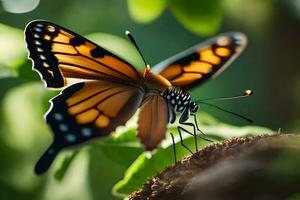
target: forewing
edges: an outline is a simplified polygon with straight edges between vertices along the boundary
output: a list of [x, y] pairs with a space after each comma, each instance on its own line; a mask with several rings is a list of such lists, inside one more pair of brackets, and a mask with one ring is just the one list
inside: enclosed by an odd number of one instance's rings
[[33, 67], [40, 75], [45, 82], [47, 87], [58, 88], [71, 84], [69, 82], [77, 82], [82, 79], [89, 80], [104, 80], [129, 84], [137, 83], [140, 78], [139, 73], [129, 63], [101, 47], [81, 36], [58, 25], [45, 21], [38, 20], [29, 23], [25, 30], [25, 34], [29, 56], [33, 61]]
[[58, 151], [59, 151], [63, 148], [80, 144], [88, 141], [94, 138], [106, 136], [116, 129], [117, 126], [124, 125], [132, 116], [136, 111], [140, 105], [143, 97], [143, 94], [141, 90], [137, 88], [114, 83], [99, 81], [90, 81], [75, 84], [63, 90], [61, 94], [51, 100], [52, 102], [52, 107], [46, 115], [46, 121], [50, 126], [54, 134], [54, 139], [53, 143], [41, 158], [36, 166], [36, 172], [39, 174], [47, 170]]
[[138, 136], [143, 144], [144, 144], [146, 150], [151, 150], [155, 149], [160, 142], [165, 138], [166, 130], [168, 122], [168, 109], [166, 101], [159, 95], [152, 95], [147, 99], [140, 109], [138, 125]]
[[170, 81], [172, 85], [177, 86], [183, 89], [190, 89], [195, 86], [201, 84], [206, 80], [212, 77], [215, 77], [225, 70], [228, 65], [237, 58], [237, 57], [242, 51], [246, 45], [247, 39], [245, 35], [241, 33], [236, 32], [232, 32], [217, 36], [203, 43], [201, 43], [179, 54], [172, 57], [161, 63], [153, 67], [153, 72], [158, 73], [163, 76]]

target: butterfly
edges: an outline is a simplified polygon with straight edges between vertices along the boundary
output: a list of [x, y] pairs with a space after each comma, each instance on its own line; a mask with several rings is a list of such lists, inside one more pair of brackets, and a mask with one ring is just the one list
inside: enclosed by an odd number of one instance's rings
[[191, 125], [191, 123], [186, 122], [190, 116], [197, 112], [198, 106], [191, 98], [187, 91], [203, 83], [207, 80], [218, 76], [242, 51], [246, 45], [247, 40], [244, 34], [237, 32], [221, 34], [205, 42], [195, 46], [158, 64], [150, 69], [148, 64], [142, 73], [134, 68], [131, 64], [102, 47], [71, 31], [56, 24], [41, 20], [31, 21], [26, 27], [25, 35], [29, 56], [33, 63], [33, 70], [37, 71], [47, 88], [64, 88], [61, 93], [51, 100], [51, 106], [45, 116], [46, 121], [54, 133], [54, 139], [52, 143], [38, 161], [35, 167], [36, 174], [41, 174], [47, 171], [56, 156], [62, 149], [84, 143], [96, 138], [108, 136], [119, 126], [124, 125], [139, 109], [138, 136], [146, 150], [154, 150], [165, 137], [167, 125], [175, 122], [176, 114], [180, 114], [179, 122]]

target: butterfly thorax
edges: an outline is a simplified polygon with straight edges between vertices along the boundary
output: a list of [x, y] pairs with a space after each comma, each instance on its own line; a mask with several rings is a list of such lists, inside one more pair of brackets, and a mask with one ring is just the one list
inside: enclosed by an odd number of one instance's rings
[[178, 88], [173, 87], [171, 88], [165, 89], [162, 94], [163, 98], [173, 107], [176, 112], [178, 112], [182, 113], [185, 109], [189, 109], [190, 112], [193, 113], [197, 112], [199, 106], [195, 103], [196, 102], [191, 101], [191, 97], [190, 94], [187, 93]]
[[147, 91], [151, 90], [155, 90], [164, 91], [166, 89], [171, 87], [172, 86], [170, 82], [165, 78], [162, 76], [158, 74], [155, 74], [149, 71], [143, 73], [143, 80], [142, 84], [146, 90]]

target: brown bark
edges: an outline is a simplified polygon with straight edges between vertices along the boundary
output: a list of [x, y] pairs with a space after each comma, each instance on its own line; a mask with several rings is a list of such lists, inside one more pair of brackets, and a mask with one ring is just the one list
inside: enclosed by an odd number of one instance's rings
[[288, 134], [290, 135], [276, 134], [278, 135], [268, 135], [253, 137], [249, 137], [235, 138], [218, 143], [210, 145], [193, 155], [187, 157], [183, 160], [168, 168], [151, 179], [139, 190], [130, 195], [130, 200], [149, 199], [223, 199], [284, 199], [300, 192], [300, 172], [299, 168], [300, 160], [300, 136]]

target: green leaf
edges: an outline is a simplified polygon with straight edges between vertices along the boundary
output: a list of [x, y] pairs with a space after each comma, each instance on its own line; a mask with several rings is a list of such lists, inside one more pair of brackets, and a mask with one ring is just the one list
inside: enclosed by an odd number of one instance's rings
[[0, 79], [7, 78], [16, 77], [17, 75], [17, 74], [16, 70], [13, 69], [9, 67], [5, 66], [0, 66]]
[[50, 132], [43, 119], [44, 111], [44, 106], [48, 107], [49, 92], [44, 89], [42, 84], [31, 83], [23, 84], [22, 80], [18, 78], [7, 78], [5, 79], [0, 79], [0, 89], [6, 94], [1, 99], [1, 110], [0, 129], [1, 145], [6, 147], [4, 148], [9, 150], [9, 159], [2, 161], [9, 167], [0, 174], [3, 180], [9, 184], [14, 186], [17, 190], [29, 191], [36, 187], [40, 181], [33, 172], [33, 166], [42, 151], [43, 151], [51, 136]]
[[21, 78], [27, 81], [31, 81], [40, 80], [40, 79], [37, 73], [32, 71], [32, 62], [27, 59], [27, 54], [26, 45], [24, 39], [24, 34], [23, 30], [20, 30], [6, 25], [0, 24], [0, 78], [17, 77]]
[[87, 35], [87, 38], [95, 42], [102, 47], [106, 49], [119, 56], [130, 63], [137, 68], [142, 67], [144, 66], [143, 62], [140, 56], [135, 48], [129, 41], [117, 36], [112, 35], [103, 33], [93, 33], [95, 34], [91, 34]]
[[286, 200], [300, 200], [300, 192], [299, 192], [292, 194], [287, 197]]
[[[2, 77], [1, 79], [0, 77], [0, 101], [2, 101], [2, 100], [5, 96], [6, 92], [9, 92], [9, 90], [22, 84], [26, 82], [25, 81], [19, 78], [9, 77], [5, 77], [7, 78]], [[1, 67], [0, 69], [0, 74], [1, 72]]]
[[221, 0], [189, 0], [188, 2], [184, 0], [170, 0], [170, 6], [171, 10], [179, 22], [186, 28], [192, 32], [199, 35], [210, 35], [215, 33], [218, 29], [220, 25], [222, 17], [221, 6]]
[[40, 76], [36, 71], [32, 70], [32, 62], [29, 60], [28, 60], [22, 64], [18, 69], [18, 77], [23, 79], [27, 81], [35, 81], [41, 83], [43, 83], [43, 81], [42, 81]]
[[54, 176], [56, 180], [60, 182], [61, 181], [62, 181], [66, 173], [69, 168], [70, 165], [74, 159], [77, 155], [79, 151], [79, 149], [75, 149], [77, 150], [73, 151], [71, 155], [66, 155], [64, 159], [60, 168], [55, 172]]
[[[127, 167], [143, 152], [143, 149], [136, 135], [136, 129], [131, 128], [123, 132], [115, 134], [113, 134], [111, 138], [103, 139], [93, 143], [92, 145], [103, 152], [106, 157], [112, 161], [122, 166]], [[120, 152], [122, 152], [122, 156], [120, 156]]]
[[[113, 193], [117, 196], [126, 196], [138, 189], [151, 177], [160, 172], [165, 168], [173, 164], [174, 163], [173, 152], [172, 140], [169, 138], [162, 143], [162, 147], [155, 151], [151, 154], [146, 152], [141, 154], [127, 170], [122, 180], [115, 185], [113, 189]], [[222, 123], [218, 123], [214, 120], [210, 116], [206, 114], [208, 118], [212, 121], [214, 125], [210, 125], [206, 126], [201, 125], [200, 129], [207, 135], [204, 137], [212, 139], [223, 140], [231, 137], [235, 137], [251, 135], [257, 135], [265, 133], [272, 133], [273, 131], [267, 128], [256, 126], [249, 126], [239, 127], [226, 124]], [[175, 134], [176, 152], [178, 161], [179, 160], [190, 153], [187, 150], [181, 146], [179, 136]], [[184, 143], [189, 149], [194, 150], [195, 146], [194, 142], [194, 138], [190, 135], [184, 134]], [[198, 140], [199, 149], [203, 148], [210, 143], [203, 140]], [[172, 133], [176, 133], [178, 131], [174, 128], [172, 128], [167, 131], [172, 131]], [[199, 116], [198, 118], [202, 119], [204, 118]]]
[[[26, 83], [14, 88], [10, 89], [5, 96], [3, 100], [3, 125], [4, 133], [10, 133], [8, 134], [3, 134], [2, 139], [7, 142], [8, 145], [21, 151], [28, 151], [32, 149], [32, 146], [39, 146], [43, 144], [43, 142], [36, 142], [46, 138], [43, 138], [43, 136], [50, 136], [49, 130], [44, 121], [43, 117], [45, 110], [47, 110], [50, 105], [47, 101], [53, 94], [53, 92], [47, 91], [44, 87], [42, 83]], [[17, 82], [20, 79], [16, 79]]]
[[[123, 175], [128, 166], [122, 166], [117, 164], [108, 157], [98, 148], [89, 148], [90, 158], [89, 168], [88, 170], [89, 174], [88, 178], [89, 184], [89, 190], [93, 197], [92, 199], [116, 199], [116, 198], [112, 196], [111, 190], [113, 186]], [[124, 152], [119, 151], [121, 152], [114, 156], [118, 158], [122, 157]]]
[[129, 13], [133, 20], [140, 23], [148, 23], [154, 20], [160, 16], [167, 6], [168, 0], [129, 0], [127, 1], [128, 5]]
[[60, 167], [65, 157], [65, 155], [71, 153], [65, 150], [59, 153], [48, 173], [51, 175], [47, 177], [47, 181], [43, 189], [43, 200], [53, 200], [51, 199], [60, 200], [64, 200], [68, 199], [77, 200], [83, 200], [81, 199], [88, 200], [93, 199], [90, 191], [89, 178], [89, 162], [90, 158], [87, 149], [81, 149], [73, 160], [72, 165], [70, 165], [67, 172], [64, 176], [63, 181], [58, 181], [54, 179], [52, 175], [58, 167]]
[[6, 25], [0, 24], [0, 69], [4, 66], [9, 67], [16, 68], [26, 61], [27, 53], [24, 40], [24, 36], [23, 31]]

